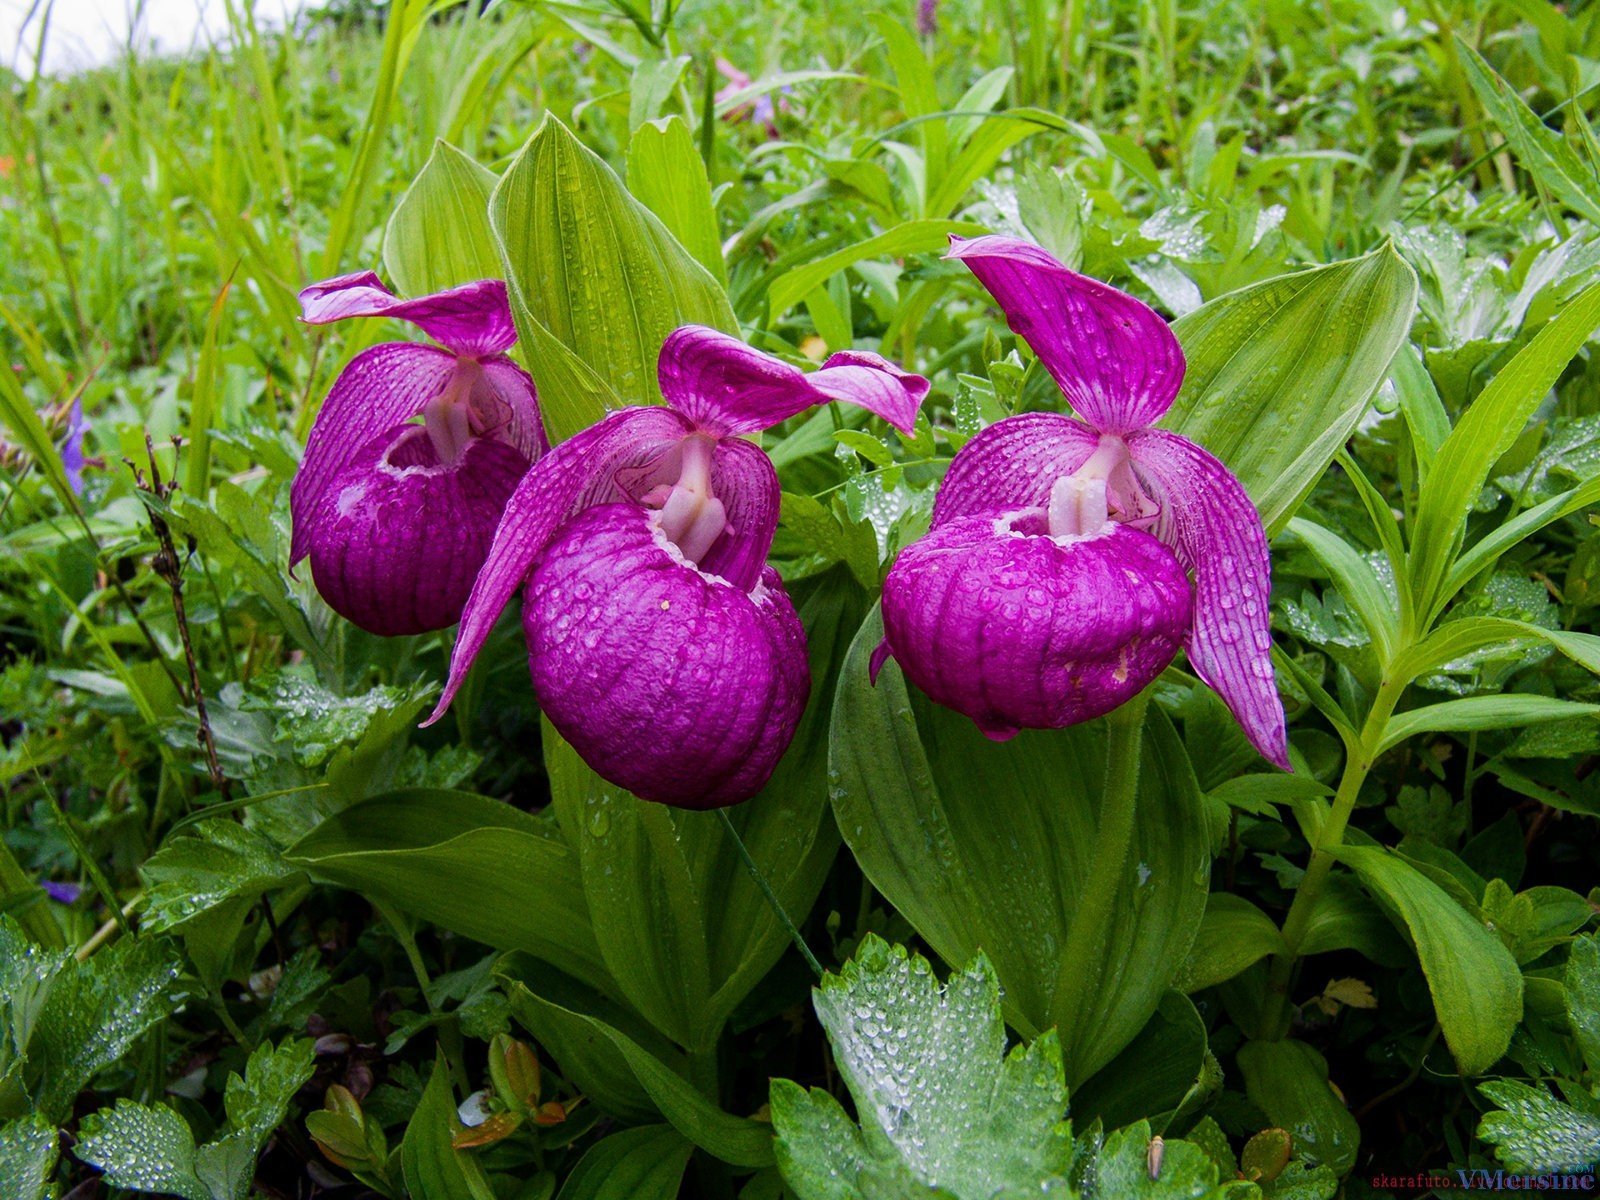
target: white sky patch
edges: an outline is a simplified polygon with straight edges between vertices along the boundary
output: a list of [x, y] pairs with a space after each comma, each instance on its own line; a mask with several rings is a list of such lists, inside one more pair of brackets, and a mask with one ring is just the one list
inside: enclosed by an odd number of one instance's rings
[[[229, 26], [225, 0], [0, 0], [0, 62], [24, 77], [32, 76], [46, 12], [50, 13], [42, 63], [45, 74], [62, 75], [105, 64], [118, 58], [131, 45], [142, 54], [180, 55], [192, 49], [226, 40]], [[255, 0], [253, 7], [257, 26], [280, 27], [295, 13], [314, 4], [316, 0]], [[249, 0], [234, 0], [235, 9], [242, 12], [251, 6]]]

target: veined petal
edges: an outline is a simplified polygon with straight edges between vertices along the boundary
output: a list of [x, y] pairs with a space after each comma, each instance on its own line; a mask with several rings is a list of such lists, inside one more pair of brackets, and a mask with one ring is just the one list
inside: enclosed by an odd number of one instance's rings
[[714, 492], [723, 503], [729, 525], [699, 564], [704, 572], [722, 577], [742, 590], [750, 590], [761, 577], [778, 523], [781, 489], [775, 469], [764, 450], [740, 438], [720, 439], [713, 453], [711, 478]]
[[511, 416], [504, 440], [518, 449], [528, 458], [536, 459], [549, 449], [549, 443], [542, 421], [534, 381], [528, 373], [508, 358], [496, 356], [482, 360], [482, 368], [497, 397], [506, 404]]
[[1100, 435], [1075, 419], [1054, 413], [1027, 413], [1003, 419], [981, 431], [956, 454], [938, 491], [931, 520], [934, 527], [963, 516], [1044, 507], [1056, 480], [1072, 474], [1086, 462], [1098, 446]]
[[400, 424], [374, 438], [334, 477], [306, 526], [312, 579], [328, 605], [360, 628], [387, 637], [446, 628], [457, 621], [489, 547], [504, 504], [529, 465], [527, 457], [504, 441], [473, 439], [455, 465], [443, 465], [428, 435], [420, 426]]
[[948, 257], [963, 260], [999, 303], [1013, 331], [1029, 343], [1079, 416], [1101, 432], [1124, 433], [1153, 424], [1166, 412], [1179, 391], [1186, 363], [1174, 332], [1160, 316], [1136, 298], [1093, 279], [1071, 271], [1038, 246], [1016, 238], [992, 235], [966, 240], [953, 237]]
[[695, 423], [698, 428], [721, 435], [759, 432], [809, 408], [835, 399], [850, 402], [881, 416], [906, 433], [913, 429], [917, 409], [928, 391], [929, 382], [869, 353], [851, 353], [832, 356], [821, 370], [808, 374], [715, 329], [690, 325], [674, 330], [664, 342], [658, 364], [660, 385], [668, 403]]
[[434, 347], [412, 343], [390, 343], [372, 347], [351, 361], [335, 381], [312, 427], [302, 461], [290, 489], [292, 524], [291, 566], [307, 555], [321, 499], [331, 482], [377, 435], [418, 414], [445, 386], [456, 366], [456, 355]]
[[1183, 437], [1163, 430], [1142, 430], [1128, 439], [1133, 465], [1162, 508], [1152, 532], [1172, 549], [1195, 576], [1194, 623], [1185, 647], [1195, 672], [1224, 700], [1259, 753], [1287, 771], [1285, 718], [1272, 667], [1269, 598], [1271, 583], [1268, 543], [1258, 512], [1240, 483], [1217, 458]]
[[684, 562], [660, 531], [656, 515], [634, 504], [598, 504], [562, 525], [532, 568], [523, 615], [534, 690], [542, 710], [597, 774], [649, 800], [700, 810], [747, 800], [764, 785], [793, 736], [810, 687], [803, 629], [774, 572], [768, 567], [752, 589], [741, 588]]
[[504, 281], [491, 279], [471, 282], [428, 296], [405, 301], [393, 295], [374, 272], [367, 271], [347, 275], [310, 285], [299, 293], [305, 322], [316, 326], [354, 317], [387, 317], [411, 322], [453, 353], [467, 357], [477, 357], [504, 352], [516, 343], [516, 334]]
[[534, 562], [558, 526], [587, 507], [624, 498], [617, 481], [618, 474], [645, 467], [672, 450], [691, 429], [684, 417], [660, 407], [631, 407], [611, 414], [590, 428], [559, 444], [527, 472], [507, 503], [488, 555], [465, 607], [452, 656], [450, 674], [443, 695], [426, 725], [442, 717], [507, 602], [524, 583]]

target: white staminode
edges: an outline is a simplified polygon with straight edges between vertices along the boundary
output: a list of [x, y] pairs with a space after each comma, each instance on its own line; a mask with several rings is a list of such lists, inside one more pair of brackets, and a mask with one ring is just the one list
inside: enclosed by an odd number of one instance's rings
[[716, 438], [697, 432], [685, 438], [681, 445], [682, 462], [679, 476], [661, 506], [660, 529], [689, 562], [697, 565], [728, 526], [724, 504], [712, 494], [710, 471]]
[[1100, 532], [1109, 521], [1109, 510], [1106, 479], [1074, 475], [1058, 479], [1052, 487], [1047, 509], [1047, 525], [1052, 537], [1091, 535]]

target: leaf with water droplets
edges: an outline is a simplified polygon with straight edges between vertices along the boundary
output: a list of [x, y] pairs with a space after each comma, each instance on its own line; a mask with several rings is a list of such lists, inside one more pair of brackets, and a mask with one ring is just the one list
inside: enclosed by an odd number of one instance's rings
[[175, 928], [233, 898], [252, 899], [299, 873], [284, 863], [277, 848], [264, 836], [232, 820], [214, 819], [202, 822], [192, 834], [171, 839], [139, 869], [147, 885], [144, 928], [153, 932]]
[[39, 1114], [31, 1115], [0, 1124], [0, 1180], [5, 1183], [7, 1200], [44, 1200], [58, 1154], [58, 1140], [56, 1127]]
[[1589, 934], [1575, 940], [1571, 947], [1566, 970], [1566, 991], [1569, 1022], [1591, 1073], [1600, 1076], [1600, 936]]
[[896, 1194], [948, 1194], [960, 1197], [990, 1197], [1009, 1188], [1025, 1188], [1032, 1194], [1068, 1193], [1072, 1145], [1059, 1045], [1053, 1031], [1007, 1055], [994, 968], [981, 956], [941, 988], [928, 961], [870, 935], [839, 975], [826, 975], [814, 1001], [863, 1124], [857, 1131], [832, 1097], [779, 1080], [772, 1092], [772, 1108], [783, 1175], [803, 1200], [880, 1194], [891, 1181]]
[[1512, 1171], [1535, 1173], [1587, 1170], [1600, 1158], [1600, 1115], [1578, 1109], [1555, 1098], [1547, 1092], [1516, 1081], [1500, 1080], [1480, 1085], [1479, 1090], [1499, 1107], [1484, 1116], [1477, 1129], [1479, 1139], [1495, 1144], [1497, 1157]]
[[125, 1099], [84, 1119], [75, 1153], [83, 1161], [102, 1170], [106, 1182], [132, 1191], [173, 1194], [188, 1200], [213, 1200], [212, 1194], [195, 1173], [196, 1148], [191, 1131], [181, 1116], [168, 1107], [139, 1104]]

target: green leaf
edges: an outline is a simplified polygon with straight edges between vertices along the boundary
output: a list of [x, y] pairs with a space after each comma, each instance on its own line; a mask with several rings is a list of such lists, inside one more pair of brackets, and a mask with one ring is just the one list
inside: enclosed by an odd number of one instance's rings
[[39, 1111], [49, 1116], [64, 1115], [75, 1097], [102, 1070], [119, 1060], [146, 1030], [169, 1014], [173, 1003], [172, 986], [179, 970], [169, 947], [153, 938], [123, 939], [84, 962], [69, 961], [56, 973], [38, 1015], [28, 1047], [28, 1068], [40, 1080], [34, 1094]]
[[1193, 993], [1226, 981], [1266, 956], [1283, 952], [1284, 943], [1277, 926], [1268, 916], [1248, 900], [1228, 893], [1213, 893], [1208, 896], [1205, 911], [1197, 933], [1176, 983], [1184, 992]]
[[1275, 1125], [1293, 1132], [1293, 1153], [1324, 1163], [1340, 1176], [1349, 1173], [1355, 1162], [1360, 1139], [1360, 1127], [1330, 1084], [1327, 1061], [1314, 1048], [1296, 1040], [1248, 1042], [1238, 1052], [1238, 1063], [1245, 1080], [1247, 1095]]
[[721, 1111], [662, 1057], [607, 1021], [592, 1015], [586, 1004], [583, 1012], [534, 993], [526, 984], [511, 978], [507, 985], [513, 1013], [552, 1053], [561, 1067], [583, 1090], [624, 1118], [636, 1119], [643, 1112], [656, 1111], [687, 1139], [725, 1162], [754, 1169], [773, 1162], [770, 1130], [766, 1125]]
[[402, 910], [498, 949], [524, 949], [603, 991], [612, 985], [590, 927], [575, 855], [546, 820], [533, 817], [501, 801], [463, 792], [418, 788], [390, 792], [355, 805], [325, 821], [284, 852], [284, 859], [321, 880], [380, 897]]
[[1600, 673], [1600, 636], [1547, 628], [1529, 622], [1497, 617], [1465, 617], [1447, 621], [1400, 657], [1394, 664], [1398, 677], [1411, 680], [1485, 647], [1503, 644], [1513, 647], [1531, 640], [1548, 644], [1590, 671]]
[[1595, 197], [1600, 182], [1559, 132], [1545, 125], [1543, 121], [1470, 45], [1456, 35], [1455, 46], [1463, 71], [1489, 118], [1501, 132], [1520, 164], [1549, 192], [1591, 222], [1600, 223], [1600, 203]]
[[0, 1124], [0, 1180], [5, 1184], [0, 1193], [7, 1200], [46, 1200], [58, 1155], [58, 1132], [55, 1126], [38, 1113]]
[[220, 818], [203, 821], [191, 833], [171, 839], [139, 868], [147, 887], [143, 928], [153, 932], [175, 928], [233, 898], [253, 899], [299, 874], [284, 863], [278, 850], [268, 839], [235, 821]]
[[1499, 1107], [1483, 1116], [1476, 1131], [1479, 1139], [1495, 1145], [1497, 1157], [1512, 1171], [1531, 1174], [1590, 1171], [1600, 1159], [1600, 1116], [1575, 1108], [1544, 1091], [1513, 1080], [1497, 1080], [1479, 1085], [1479, 1090]]
[[86, 1117], [83, 1135], [74, 1153], [102, 1170], [110, 1183], [135, 1191], [178, 1194], [189, 1200], [246, 1200], [253, 1188], [257, 1158], [267, 1139], [282, 1122], [294, 1094], [310, 1079], [313, 1068], [313, 1044], [305, 1039], [283, 1043], [279, 1048], [263, 1043], [250, 1055], [244, 1076], [229, 1075], [224, 1098], [226, 1121], [216, 1139], [197, 1149], [187, 1123], [172, 1109], [119, 1100], [115, 1107]]
[[789, 270], [772, 281], [768, 293], [771, 314], [775, 317], [787, 311], [835, 274], [859, 262], [870, 259], [897, 258], [915, 254], [942, 252], [948, 246], [950, 235], [973, 236], [983, 232], [983, 228], [973, 222], [938, 219], [923, 219], [909, 221]]
[[726, 270], [722, 254], [718, 223], [706, 170], [687, 125], [679, 116], [647, 121], [636, 128], [629, 145], [627, 167], [628, 186], [633, 195], [652, 211], [689, 254], [720, 284], [726, 286]]
[[1075, 1085], [1108, 1062], [1140, 1032], [1181, 968], [1205, 907], [1211, 839], [1189, 761], [1165, 716], [1153, 711], [1146, 725], [1134, 843], [1094, 960], [1062, 965], [1061, 958], [1095, 850], [1098, 801], [1104, 781], [1105, 734], [1099, 723], [1056, 731], [1026, 731], [1007, 743], [990, 742], [970, 721], [910, 691], [898, 666], [888, 663], [872, 686], [867, 662], [883, 633], [876, 613], [861, 626], [846, 661], [834, 704], [830, 754], [834, 810], [840, 830], [869, 880], [947, 962], [969, 961], [981, 948], [1003, 982], [1007, 1019], [1027, 1037], [1059, 1024], [1069, 1081]]
[[1181, 992], [1173, 990], [1164, 995], [1159, 1009], [1128, 1047], [1072, 1093], [1072, 1115], [1081, 1127], [1097, 1120], [1110, 1129], [1144, 1118], [1165, 1119], [1195, 1098], [1199, 1098], [1221, 1086], [1220, 1073], [1209, 1070], [1206, 1028], [1193, 1002]]
[[1447, 701], [1410, 710], [1392, 717], [1386, 725], [1380, 751], [1397, 745], [1411, 737], [1423, 732], [1467, 732], [1475, 730], [1513, 728], [1549, 721], [1555, 721], [1600, 714], [1600, 704], [1583, 703], [1530, 694], [1512, 693], [1503, 695], [1486, 695]]
[[151, 1106], [120, 1099], [112, 1109], [105, 1109], [84, 1118], [74, 1152], [78, 1158], [102, 1171], [107, 1183], [133, 1191], [178, 1195], [186, 1200], [217, 1200], [213, 1193], [195, 1174], [196, 1148], [191, 1130], [180, 1114], [165, 1106]]
[[1162, 1142], [1159, 1157], [1155, 1155], [1149, 1122], [1142, 1121], [1108, 1136], [1095, 1158], [1092, 1170], [1093, 1186], [1084, 1192], [1088, 1200], [1197, 1200], [1217, 1194], [1219, 1172], [1216, 1162], [1199, 1146], [1189, 1142], [1171, 1140]]
[[0, 371], [0, 421], [15, 441], [30, 457], [43, 474], [65, 510], [71, 513], [80, 511], [78, 500], [70, 485], [61, 456], [42, 420], [34, 409], [22, 387], [16, 371]]
[[615, 1132], [594, 1144], [578, 1162], [558, 1193], [557, 1200], [674, 1200], [679, 1195], [683, 1174], [693, 1147], [668, 1125], [655, 1125]]
[[1302, 541], [1327, 570], [1335, 586], [1360, 617], [1377, 651], [1380, 665], [1387, 665], [1394, 653], [1399, 634], [1400, 615], [1395, 598], [1379, 579], [1369, 560], [1333, 531], [1305, 518], [1293, 518], [1288, 522], [1287, 529]]
[[560, 441], [596, 422], [611, 408], [661, 401], [656, 372], [658, 352], [668, 333], [681, 324], [698, 323], [736, 333], [738, 327], [722, 289], [651, 211], [630, 196], [614, 172], [554, 117], [548, 115], [511, 163], [491, 197], [490, 214], [510, 289], [524, 357], [539, 384], [541, 406], [551, 440]]
[[477, 280], [501, 277], [501, 263], [489, 222], [489, 199], [497, 180], [494, 173], [443, 139], [437, 140], [424, 167], [397, 204], [385, 228], [382, 257], [397, 293], [409, 297], [423, 296]]
[[1425, 975], [1444, 1036], [1463, 1075], [1484, 1073], [1504, 1054], [1522, 1014], [1523, 975], [1503, 942], [1416, 868], [1381, 848], [1344, 846], [1334, 855], [1357, 872], [1364, 884], [1390, 906], [1409, 930]]
[[1465, 411], [1454, 429], [1439, 449], [1433, 466], [1420, 488], [1412, 529], [1411, 564], [1413, 591], [1422, 614], [1431, 616], [1449, 596], [1440, 590], [1463, 531], [1464, 522], [1476, 501], [1495, 461], [1508, 450], [1568, 364], [1600, 323], [1600, 284], [1594, 284], [1566, 303], [1551, 321], [1503, 367]]
[[1007, 1055], [996, 974], [981, 954], [941, 988], [928, 961], [870, 934], [838, 975], [826, 974], [813, 1001], [864, 1126], [857, 1131], [831, 1096], [778, 1079], [772, 1086], [772, 1111], [783, 1177], [803, 1200], [823, 1197], [884, 1194], [870, 1187], [874, 1180], [904, 1179], [960, 1197], [990, 1196], [1013, 1189], [1038, 1193], [1049, 1181], [1063, 1179], [1073, 1156], [1060, 1051], [1053, 1031]]
[[1572, 944], [1566, 968], [1566, 1000], [1569, 1022], [1591, 1074], [1600, 1075], [1600, 936], [1588, 934], [1575, 940]]
[[449, 1072], [441, 1057], [435, 1063], [424, 1093], [406, 1128], [400, 1151], [401, 1162], [407, 1188], [412, 1196], [436, 1200], [495, 1200], [494, 1194], [475, 1157], [468, 1151], [456, 1149], [452, 1143], [455, 1133], [463, 1128], [459, 1120], [449, 1078]]
[[1281, 528], [1348, 438], [1389, 371], [1390, 363], [1408, 334], [1415, 307], [1417, 285], [1414, 273], [1391, 247], [1386, 246], [1363, 257], [1263, 281], [1215, 299], [1173, 324], [1189, 363], [1183, 387], [1163, 425], [1194, 440], [1222, 460], [1245, 485], [1270, 531]]

